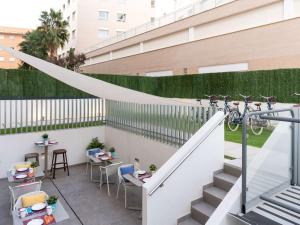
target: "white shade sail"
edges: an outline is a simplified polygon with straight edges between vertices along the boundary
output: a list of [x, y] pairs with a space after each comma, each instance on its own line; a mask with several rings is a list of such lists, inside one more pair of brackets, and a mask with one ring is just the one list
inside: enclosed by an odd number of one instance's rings
[[35, 68], [64, 83], [87, 93], [101, 98], [114, 100], [118, 101], [133, 102], [143, 104], [152, 104], [173, 105], [184, 104], [173, 99], [160, 97], [129, 89], [112, 84], [75, 72], [56, 65], [24, 53], [4, 46], [0, 44], [0, 47], [16, 58], [19, 59]]

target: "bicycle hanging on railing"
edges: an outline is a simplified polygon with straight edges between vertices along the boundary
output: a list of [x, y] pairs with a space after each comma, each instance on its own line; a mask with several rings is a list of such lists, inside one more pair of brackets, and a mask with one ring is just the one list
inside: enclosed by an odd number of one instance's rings
[[[235, 108], [231, 109], [228, 116], [228, 120], [227, 125], [228, 123], [228, 128], [232, 131], [237, 131], [239, 127], [242, 123], [244, 117], [247, 113], [255, 111], [249, 104], [252, 103], [251, 96], [245, 96], [241, 94], [239, 95], [242, 96], [244, 100], [244, 109], [242, 113], [240, 112], [239, 107], [239, 102], [234, 102]], [[261, 135], [263, 131], [263, 129], [266, 125], [266, 120], [262, 120], [259, 116], [255, 115], [254, 115], [250, 117], [248, 122], [252, 132], [255, 135]]]

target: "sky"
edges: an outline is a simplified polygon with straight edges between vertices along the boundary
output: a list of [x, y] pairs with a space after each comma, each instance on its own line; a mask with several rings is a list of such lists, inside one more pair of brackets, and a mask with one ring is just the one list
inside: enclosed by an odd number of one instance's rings
[[36, 28], [39, 24], [39, 18], [41, 11], [45, 10], [49, 10], [50, 8], [59, 9], [61, 5], [62, 0], [0, 0], [0, 26], [5, 26], [25, 28]]

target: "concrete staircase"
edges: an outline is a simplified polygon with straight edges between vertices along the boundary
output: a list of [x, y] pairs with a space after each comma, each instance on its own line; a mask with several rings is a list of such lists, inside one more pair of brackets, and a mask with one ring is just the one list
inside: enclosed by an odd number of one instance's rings
[[192, 202], [191, 205], [191, 213], [179, 219], [178, 220], [178, 225], [204, 225], [215, 210], [235, 183], [241, 174], [241, 169], [237, 167], [228, 164], [224, 164], [223, 171], [217, 172], [214, 176], [213, 183], [205, 186], [203, 190], [203, 197], [199, 199]]

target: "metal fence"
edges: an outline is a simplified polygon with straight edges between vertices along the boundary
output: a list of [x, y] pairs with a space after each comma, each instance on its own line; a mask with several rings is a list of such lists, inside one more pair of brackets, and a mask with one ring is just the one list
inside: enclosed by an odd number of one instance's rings
[[141, 104], [122, 102], [118, 101], [106, 100], [105, 106], [106, 110], [106, 125], [131, 132], [163, 142], [180, 146], [184, 144], [202, 125], [216, 113], [217, 109], [209, 107], [204, 107], [172, 105], [159, 105]]
[[83, 127], [101, 125], [104, 121], [104, 112], [105, 112], [103, 99], [99, 98], [87, 98], [83, 99], [36, 99], [14, 100], [0, 100], [0, 134], [11, 134], [27, 132], [32, 132], [62, 129]]

